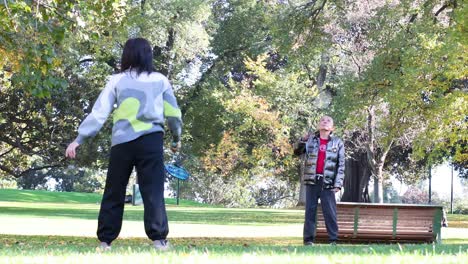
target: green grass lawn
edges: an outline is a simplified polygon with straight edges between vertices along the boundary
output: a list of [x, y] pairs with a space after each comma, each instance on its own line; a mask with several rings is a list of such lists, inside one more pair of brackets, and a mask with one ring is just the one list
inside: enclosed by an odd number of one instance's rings
[[[55, 218], [96, 219], [99, 211], [99, 203], [102, 196], [98, 194], [63, 192], [34, 191], [26, 190], [0, 189], [0, 216], [25, 217], [50, 217]], [[181, 200], [179, 206], [176, 206], [175, 199], [166, 199], [168, 217], [171, 222], [199, 224], [248, 225], [272, 225], [299, 224], [303, 223], [303, 210], [250, 209], [221, 208], [186, 200]], [[127, 204], [125, 209], [124, 220], [139, 221], [143, 218], [143, 206], [134, 206]], [[468, 215], [456, 215], [448, 214], [448, 218], [450, 227], [468, 228]]]
[[298, 244], [298, 239], [236, 239], [202, 238], [190, 239], [186, 238], [172, 239], [173, 249], [166, 252], [156, 252], [146, 239], [119, 239], [113, 246], [111, 251], [101, 252], [96, 246], [96, 240], [92, 238], [37, 236], [0, 236], [0, 263], [107, 263], [111, 261], [115, 263], [240, 263], [303, 263], [307, 262], [328, 263], [468, 263], [468, 245], [340, 245], [336, 246], [324, 245], [318, 245], [311, 247], [305, 247]]
[[[73, 218], [76, 219], [97, 219], [101, 196], [97, 194], [69, 193], [50, 192], [42, 191], [24, 191], [5, 189], [0, 189], [0, 216], [23, 217]], [[185, 200], [181, 200], [179, 206], [175, 205], [175, 199], [166, 199], [168, 217], [171, 222], [182, 223], [200, 224], [245, 225], [271, 225], [294, 224], [302, 223], [303, 219], [303, 211], [299, 210], [250, 209], [243, 209], [212, 207], [208, 205]], [[143, 218], [143, 206], [134, 206], [127, 204], [125, 208], [124, 216], [124, 220], [135, 221], [141, 221]]]
[[[297, 224], [303, 222], [303, 212], [296, 210], [251, 209], [213, 208], [185, 207], [179, 207], [168, 205], [167, 210], [168, 217], [171, 222], [198, 224], [211, 224], [234, 225], [240, 224], [245, 225], [266, 225]], [[41, 203], [39, 207], [37, 203], [0, 202], [0, 216], [23, 217], [73, 218], [76, 219], [97, 219], [99, 209], [99, 205], [93, 204], [63, 204]], [[135, 221], [139, 221], [143, 219], [143, 207], [127, 205], [124, 212], [124, 220]]]
[[[102, 252], [96, 248], [97, 242], [95, 237], [20, 235], [0, 235], [0, 263], [146, 263], [295, 263], [315, 262], [325, 263], [468, 263], [468, 238], [444, 239], [441, 245], [424, 244], [418, 245], [407, 244], [401, 245], [357, 245], [341, 244], [335, 247], [324, 244], [304, 248], [301, 237], [275, 237], [274, 231], [270, 237], [240, 237], [236, 238], [190, 237], [170, 237], [173, 249], [167, 252], [155, 252], [146, 238], [120, 238], [116, 240], [110, 252]], [[66, 226], [68, 221], [79, 221], [96, 220], [99, 208], [100, 194], [60, 193], [34, 191], [0, 190], [0, 219], [13, 221], [43, 218], [57, 219]], [[210, 225], [225, 225], [227, 229], [242, 226], [251, 227], [255, 230], [263, 226], [271, 226], [278, 228], [290, 224], [303, 224], [303, 210], [247, 209], [235, 209], [214, 207], [189, 201], [181, 201], [181, 206], [176, 206], [173, 199], [166, 199], [169, 223], [188, 224], [200, 224], [209, 230]], [[127, 205], [125, 209], [124, 220], [129, 221], [143, 221], [143, 207]], [[450, 226], [456, 224], [460, 227], [468, 227], [468, 217], [464, 215], [448, 215]], [[79, 225], [72, 228], [81, 228]], [[31, 220], [31, 225], [36, 224]]]
[[[11, 202], [26, 202], [33, 203], [37, 202], [44, 203], [55, 203], [78, 204], [96, 204], [100, 203], [102, 196], [101, 194], [93, 193], [61, 192], [55, 192], [36, 190], [27, 190], [5, 189], [0, 189], [0, 201]], [[180, 200], [179, 206], [202, 207], [215, 207], [210, 205], [209, 205], [187, 200]], [[172, 198], [166, 198], [166, 204], [171, 205], [176, 205], [176, 199]]]

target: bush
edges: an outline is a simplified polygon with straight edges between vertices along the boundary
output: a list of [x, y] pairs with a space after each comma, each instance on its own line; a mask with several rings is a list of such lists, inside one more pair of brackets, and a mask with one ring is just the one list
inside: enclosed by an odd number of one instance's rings
[[16, 179], [10, 176], [0, 176], [0, 189], [15, 189], [17, 188], [17, 184]]
[[287, 179], [283, 179], [271, 177], [260, 177], [254, 177], [254, 182], [248, 189], [252, 194], [256, 202], [256, 206], [262, 206], [278, 208], [292, 207], [297, 203], [298, 187], [298, 181], [297, 184], [291, 184]]
[[466, 199], [461, 199], [456, 202], [454, 200], [454, 213], [457, 214], [468, 214], [468, 200]]
[[402, 200], [400, 196], [397, 191], [391, 184], [388, 184], [384, 186], [384, 195], [383, 197], [384, 203], [402, 203]]
[[218, 175], [210, 173], [194, 173], [192, 176], [187, 185], [187, 190], [184, 190], [184, 196], [200, 202], [212, 204], [221, 204], [227, 207], [251, 207], [255, 206], [255, 200], [246, 187], [251, 183], [241, 178], [232, 178], [226, 181], [224, 181], [222, 177]]
[[427, 203], [427, 194], [423, 191], [417, 188], [411, 187], [403, 194], [402, 199], [402, 203], [411, 204], [418, 204]]
[[[462, 196], [454, 197], [453, 204], [453, 213], [456, 214], [468, 214], [468, 200], [466, 199], [464, 199], [463, 194]], [[448, 199], [443, 199], [445, 200], [437, 201], [436, 202], [437, 204], [441, 204], [445, 208], [447, 212], [450, 212], [450, 200]]]
[[99, 171], [70, 167], [68, 168], [54, 168], [47, 170], [43, 170], [33, 171], [17, 179], [18, 187], [22, 189], [58, 191], [71, 192], [73, 191], [78, 192], [87, 192], [89, 193], [102, 191], [105, 180], [105, 171]]

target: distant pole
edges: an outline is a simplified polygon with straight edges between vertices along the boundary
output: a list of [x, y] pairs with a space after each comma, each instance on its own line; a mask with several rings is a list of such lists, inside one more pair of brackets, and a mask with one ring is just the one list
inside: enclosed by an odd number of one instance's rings
[[450, 213], [453, 214], [453, 162], [451, 165], [451, 194], [450, 209]]
[[431, 177], [432, 179], [431, 172], [431, 167], [429, 167], [429, 204], [431, 204], [431, 192], [432, 194], [431, 187]]
[[180, 189], [179, 180], [177, 177], [177, 199], [176, 202], [178, 206], [179, 204], [179, 197]]

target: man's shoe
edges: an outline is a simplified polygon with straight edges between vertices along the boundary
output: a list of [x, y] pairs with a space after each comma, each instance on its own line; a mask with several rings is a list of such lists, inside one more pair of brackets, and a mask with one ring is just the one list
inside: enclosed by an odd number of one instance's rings
[[111, 245], [106, 242], [100, 242], [100, 246], [99, 247], [102, 251], [106, 251], [111, 250]]
[[153, 242], [154, 248], [161, 251], [165, 251], [169, 249], [170, 249], [170, 244], [166, 239], [163, 239], [159, 240], [154, 240]]
[[337, 245], [336, 241], [331, 241], [330, 244], [332, 246], [336, 246]]
[[315, 244], [313, 242], [309, 241], [308, 242], [304, 242], [304, 246], [312, 246]]

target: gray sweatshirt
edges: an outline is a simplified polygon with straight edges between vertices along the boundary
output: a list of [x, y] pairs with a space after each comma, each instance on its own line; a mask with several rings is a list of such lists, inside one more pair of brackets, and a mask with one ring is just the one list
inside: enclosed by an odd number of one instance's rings
[[110, 76], [109, 80], [94, 105], [92, 111], [81, 124], [78, 129], [78, 135], [75, 141], [81, 145], [86, 138], [95, 136], [99, 131], [111, 112], [115, 108], [113, 115], [112, 146], [131, 141], [143, 135], [159, 131], [164, 132], [164, 122], [166, 118], [173, 138], [173, 142], [179, 142], [181, 133], [182, 122], [181, 117], [181, 112], [179, 108], [171, 86], [167, 78], [162, 74], [155, 72], [148, 75], [145, 71], [138, 76], [135, 72], [131, 72], [128, 71]]

